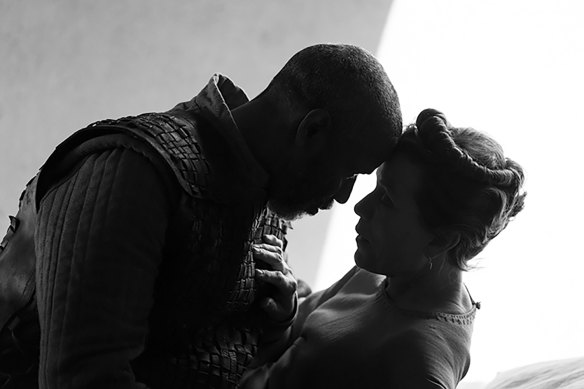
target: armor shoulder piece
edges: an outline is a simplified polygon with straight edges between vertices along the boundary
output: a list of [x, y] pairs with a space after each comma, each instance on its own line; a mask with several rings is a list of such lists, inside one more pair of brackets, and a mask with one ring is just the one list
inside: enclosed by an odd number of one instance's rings
[[194, 120], [189, 120], [176, 116], [164, 113], [148, 113], [133, 117], [126, 117], [121, 119], [100, 121], [90, 125], [88, 129], [97, 127], [121, 131], [127, 133], [146, 142], [161, 155], [173, 171], [181, 186], [190, 196], [205, 199], [210, 197], [209, 186], [210, 166], [202, 150], [201, 142], [198, 138], [197, 125]]
[[[202, 150], [201, 142], [198, 138], [198, 132], [194, 121], [163, 113], [148, 113], [137, 116], [131, 116], [118, 119], [108, 119], [96, 122], [76, 132], [60, 144], [56, 148], [41, 169], [41, 171], [59, 164], [75, 148], [93, 139], [107, 135], [125, 135], [127, 138], [119, 137], [112, 143], [121, 146], [129, 146], [133, 142], [138, 141], [153, 150], [155, 154], [161, 157], [172, 172], [183, 190], [191, 197], [205, 199], [212, 198], [209, 187], [210, 165]], [[44, 173], [39, 180], [39, 194], [43, 194], [46, 187]], [[40, 199], [37, 194], [37, 204]]]

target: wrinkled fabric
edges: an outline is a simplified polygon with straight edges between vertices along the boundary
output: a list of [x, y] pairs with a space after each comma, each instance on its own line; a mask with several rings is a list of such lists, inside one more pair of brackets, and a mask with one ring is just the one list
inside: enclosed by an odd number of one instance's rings
[[584, 356], [575, 358], [545, 361], [518, 367], [505, 371], [497, 373], [495, 379], [485, 386], [485, 389], [578, 389], [584, 388]]
[[290, 388], [389, 388], [393, 389], [432, 388], [454, 389], [467, 372], [470, 364], [469, 352], [473, 321], [476, 309], [461, 315], [402, 311], [392, 304], [385, 293], [384, 276], [377, 275], [355, 267], [339, 281], [328, 289], [310, 295], [300, 305], [297, 319], [294, 324], [288, 346], [277, 360], [247, 374], [242, 385], [244, 389], [269, 388], [285, 389]]
[[90, 155], [75, 172], [53, 188], [41, 201], [36, 244], [37, 260], [37, 298], [42, 331], [40, 354], [39, 383], [41, 388], [136, 388], [143, 387], [135, 382], [130, 363], [143, 351], [147, 330], [148, 315], [153, 303], [153, 291], [158, 267], [163, 258], [163, 248], [169, 222], [170, 199], [165, 192], [163, 182], [149, 162], [132, 151], [121, 149], [115, 149], [101, 153]]

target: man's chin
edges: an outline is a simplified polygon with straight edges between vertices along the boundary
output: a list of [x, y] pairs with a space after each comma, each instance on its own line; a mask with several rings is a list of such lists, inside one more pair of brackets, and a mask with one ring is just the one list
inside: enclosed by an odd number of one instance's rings
[[306, 215], [312, 215], [317, 214], [318, 210], [314, 213], [310, 211], [300, 210], [291, 209], [287, 207], [283, 207], [276, 204], [270, 202], [268, 204], [268, 208], [277, 215], [282, 218], [286, 220], [291, 221], [299, 219]]
[[291, 221], [299, 219], [307, 215], [312, 216], [316, 215], [320, 210], [327, 210], [331, 208], [334, 201], [330, 201], [322, 204], [319, 206], [314, 205], [298, 207], [286, 206], [286, 205], [273, 202], [268, 202], [268, 208], [280, 217], [287, 220]]

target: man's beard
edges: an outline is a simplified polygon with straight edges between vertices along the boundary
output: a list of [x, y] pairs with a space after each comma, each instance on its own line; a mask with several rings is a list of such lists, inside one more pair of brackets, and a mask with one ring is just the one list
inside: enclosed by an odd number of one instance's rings
[[330, 209], [334, 203], [334, 199], [328, 195], [325, 200], [320, 199], [318, 200], [308, 201], [300, 203], [296, 202], [296, 203], [279, 199], [272, 199], [268, 201], [268, 208], [282, 218], [292, 221], [300, 218], [306, 215], [312, 216], [316, 214], [321, 210]]

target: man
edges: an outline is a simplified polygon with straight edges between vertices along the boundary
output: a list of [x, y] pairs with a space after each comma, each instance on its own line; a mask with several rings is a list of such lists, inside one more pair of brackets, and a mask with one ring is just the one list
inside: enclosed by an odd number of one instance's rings
[[[152, 388], [235, 387], [256, 349], [259, 334], [287, 326], [295, 307], [272, 298], [255, 276], [252, 248], [259, 238], [284, 240], [288, 220], [329, 207], [335, 199], [342, 204], [348, 199], [356, 174], [372, 172], [385, 158], [402, 129], [398, 97], [380, 64], [366, 51], [350, 45], [314, 45], [295, 54], [261, 94], [251, 101], [228, 78], [216, 74], [196, 97], [165, 112], [98, 122], [74, 134], [57, 148], [32, 183], [22, 201], [32, 198], [38, 212], [35, 229], [36, 291], [40, 332], [38, 379], [40, 388]], [[16, 241], [19, 226], [13, 225], [11, 234]], [[9, 239], [3, 245], [9, 250]]]

